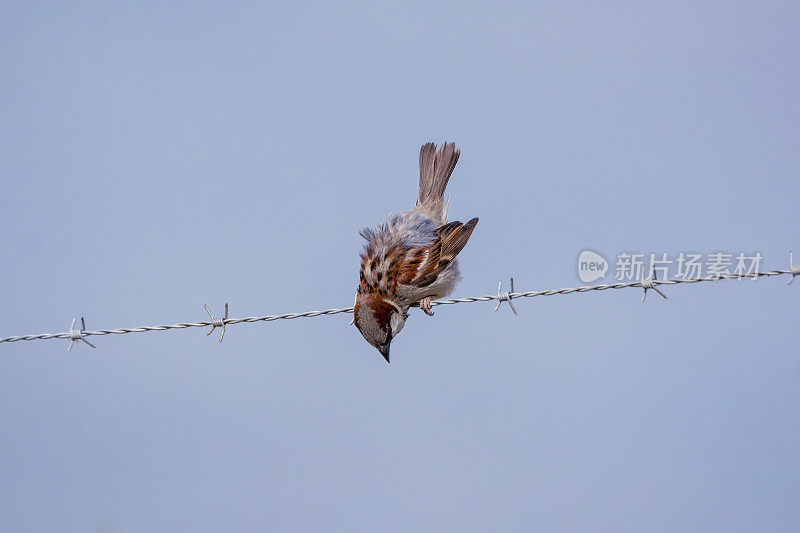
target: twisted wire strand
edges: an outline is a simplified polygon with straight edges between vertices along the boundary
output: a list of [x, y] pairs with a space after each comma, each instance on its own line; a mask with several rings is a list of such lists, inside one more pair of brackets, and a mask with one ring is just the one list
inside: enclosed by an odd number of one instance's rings
[[[614, 289], [636, 288], [647, 288], [653, 286], [708, 282], [730, 279], [754, 279], [762, 277], [788, 275], [797, 276], [796, 267], [789, 270], [776, 270], [746, 274], [733, 274], [711, 275], [699, 278], [655, 280], [649, 279], [633, 282], [593, 285], [568, 288], [520, 292], [511, 292], [475, 297], [468, 297], [433, 301], [431, 306], [448, 305], [486, 301], [507, 301], [517, 298], [528, 298]], [[81, 337], [135, 333], [202, 327], [273, 321], [278, 320], [289, 320], [299, 318], [311, 318], [324, 315], [332, 315], [352, 312], [354, 307], [350, 307], [306, 312], [224, 319], [216, 318], [210, 321], [193, 322], [162, 325], [87, 331], [79, 331]], [[70, 339], [76, 334], [72, 332], [64, 332], [14, 336], [0, 338], [0, 343], [46, 339]]]

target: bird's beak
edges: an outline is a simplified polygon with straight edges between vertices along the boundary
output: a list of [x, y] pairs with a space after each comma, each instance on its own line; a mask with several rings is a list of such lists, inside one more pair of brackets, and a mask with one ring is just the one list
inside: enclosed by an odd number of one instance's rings
[[378, 346], [377, 348], [378, 350], [388, 363], [390, 362], [389, 351], [390, 353], [390, 341], [386, 343]]

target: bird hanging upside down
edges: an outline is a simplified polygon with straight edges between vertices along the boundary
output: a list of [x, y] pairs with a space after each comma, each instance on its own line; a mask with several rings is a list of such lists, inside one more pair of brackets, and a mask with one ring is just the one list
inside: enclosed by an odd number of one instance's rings
[[390, 342], [402, 329], [408, 316], [409, 307], [416, 303], [427, 315], [432, 316], [431, 306], [432, 300], [445, 297], [452, 292], [460, 279], [456, 256], [464, 248], [479, 219], [473, 218], [465, 224], [457, 221], [447, 223], [447, 208], [444, 203], [444, 192], [460, 154], [453, 143], [446, 143], [437, 150], [435, 144], [428, 143], [421, 146], [419, 192], [415, 207], [411, 210], [390, 216], [386, 223], [376, 228], [365, 228], [359, 233], [368, 241], [361, 256], [360, 279], [354, 310], [354, 323], [366, 340], [378, 350], [389, 363]]

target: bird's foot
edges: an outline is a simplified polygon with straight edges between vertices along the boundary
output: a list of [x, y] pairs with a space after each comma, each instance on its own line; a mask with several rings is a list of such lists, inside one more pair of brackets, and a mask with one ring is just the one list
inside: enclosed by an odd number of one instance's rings
[[419, 306], [422, 311], [429, 316], [435, 316], [431, 309], [432, 298], [428, 297], [423, 299], [419, 302]]

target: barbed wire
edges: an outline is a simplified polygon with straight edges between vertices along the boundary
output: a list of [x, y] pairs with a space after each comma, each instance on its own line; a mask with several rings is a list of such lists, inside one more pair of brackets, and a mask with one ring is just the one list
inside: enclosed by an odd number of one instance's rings
[[[507, 302], [516, 315], [512, 300], [519, 298], [528, 298], [638, 287], [644, 290], [642, 301], [644, 301], [648, 289], [653, 289], [664, 298], [668, 298], [657, 286], [710, 282], [732, 279], [757, 279], [763, 277], [790, 275], [791, 277], [787, 284], [791, 284], [795, 276], [800, 276], [800, 265], [793, 265], [793, 257], [790, 251], [789, 269], [739, 274], [722, 274], [696, 278], [657, 280], [651, 268], [651, 276], [645, 279], [643, 267], [641, 279], [633, 282], [591, 285], [568, 288], [518, 292], [514, 292], [513, 279], [511, 277], [510, 292], [501, 292], [502, 286], [501, 282], [497, 294], [483, 296], [436, 300], [432, 302], [432, 306], [449, 305], [487, 301], [497, 301], [496, 312], [503, 302]], [[226, 302], [224, 317], [215, 317], [206, 305], [206, 310], [211, 318], [211, 321], [187, 322], [164, 325], [147, 326], [89, 331], [85, 329], [85, 322], [81, 317], [82, 329], [74, 330], [75, 319], [69, 331], [61, 333], [49, 333], [6, 337], [0, 339], [0, 343], [10, 343], [20, 341], [51, 339], [70, 339], [70, 350], [74, 343], [82, 341], [94, 348], [85, 338], [91, 336], [111, 335], [203, 327], [211, 327], [208, 336], [218, 327], [222, 329], [220, 343], [224, 335], [226, 326], [242, 323], [268, 322], [278, 320], [289, 320], [299, 318], [307, 318], [353, 312], [354, 306], [316, 311], [236, 318], [228, 318], [228, 306]]]

